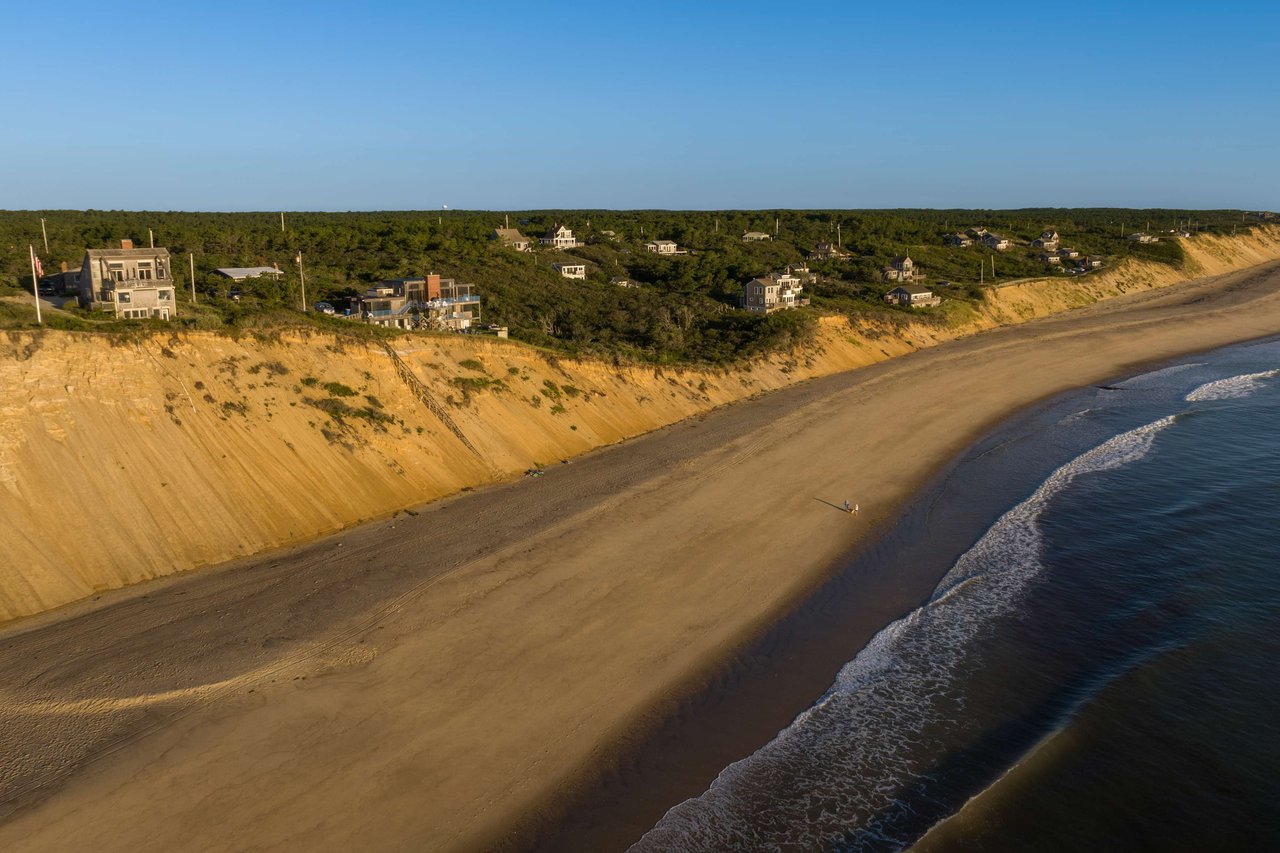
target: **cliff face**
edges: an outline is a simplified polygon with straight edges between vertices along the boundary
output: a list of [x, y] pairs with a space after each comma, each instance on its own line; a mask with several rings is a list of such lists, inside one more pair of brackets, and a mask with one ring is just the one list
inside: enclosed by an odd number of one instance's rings
[[527, 467], [554, 462], [792, 382], [870, 364], [944, 339], [1067, 309], [1135, 290], [1165, 286], [1195, 275], [1216, 274], [1280, 258], [1280, 232], [1270, 231], [1239, 239], [1204, 238], [1188, 241], [1189, 272], [1133, 263], [1080, 280], [1050, 279], [998, 288], [964, 323], [944, 328], [920, 322], [888, 327], [824, 317], [816, 343], [802, 351], [768, 358], [745, 371], [671, 370], [552, 359], [519, 344], [482, 338], [428, 337], [397, 339], [391, 348], [315, 334], [264, 339], [192, 333], [117, 343], [103, 336], [52, 332], [10, 334], [0, 358], [0, 515], [0, 620], [37, 613], [101, 591], [305, 540], [470, 487], [517, 476]]

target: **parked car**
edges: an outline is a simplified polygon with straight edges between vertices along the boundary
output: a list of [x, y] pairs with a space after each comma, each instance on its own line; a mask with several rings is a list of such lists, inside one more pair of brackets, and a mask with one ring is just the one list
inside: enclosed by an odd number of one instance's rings
[[56, 294], [56, 289], [54, 283], [51, 281], [43, 280], [38, 282], [38, 294], [41, 296], [52, 296]]
[[334, 306], [329, 303], [324, 301], [315, 303], [314, 308], [315, 311], [326, 315], [333, 315], [337, 313]]

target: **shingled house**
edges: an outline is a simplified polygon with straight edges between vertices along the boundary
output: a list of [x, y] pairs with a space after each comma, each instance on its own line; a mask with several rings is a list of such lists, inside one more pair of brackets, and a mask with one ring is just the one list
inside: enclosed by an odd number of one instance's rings
[[809, 258], [816, 261], [833, 260], [839, 260], [847, 258], [848, 254], [835, 244], [829, 242], [823, 241], [815, 243], [815, 249], [810, 253]]
[[913, 260], [907, 255], [893, 260], [890, 265], [884, 268], [882, 273], [884, 281], [901, 282], [910, 282], [918, 280], [924, 277], [915, 266]]
[[518, 229], [504, 228], [499, 228], [494, 230], [491, 239], [498, 241], [504, 246], [515, 250], [519, 252], [527, 252], [531, 250], [532, 241], [521, 233]]
[[803, 283], [789, 271], [785, 273], [772, 272], [765, 276], [752, 279], [744, 285], [742, 297], [742, 306], [745, 310], [758, 313], [772, 313], [779, 310], [786, 310], [809, 304], [809, 299], [803, 295]]
[[1060, 239], [1057, 231], [1046, 230], [1037, 238], [1031, 241], [1030, 245], [1034, 248], [1042, 249], [1048, 252], [1056, 251], [1060, 246]]
[[168, 320], [176, 316], [175, 289], [171, 275], [169, 254], [166, 248], [134, 248], [131, 240], [123, 239], [119, 249], [89, 249], [84, 257], [79, 277], [79, 301], [80, 307], [112, 312], [114, 317], [124, 319], [154, 318]]
[[916, 284], [904, 284], [896, 287], [887, 292], [884, 298], [886, 302], [909, 307], [925, 307], [939, 305], [942, 300], [927, 287]]

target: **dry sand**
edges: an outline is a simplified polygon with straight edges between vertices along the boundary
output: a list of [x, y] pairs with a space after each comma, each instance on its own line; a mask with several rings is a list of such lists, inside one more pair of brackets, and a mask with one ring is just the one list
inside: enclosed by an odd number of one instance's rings
[[[1280, 332], [1280, 272], [1273, 266], [1119, 298], [1102, 305], [944, 344], [867, 369], [820, 379], [713, 413], [550, 470], [546, 477], [501, 486], [321, 540], [300, 550], [136, 588], [11, 625], [0, 633], [0, 802], [0, 848], [16, 850], [463, 850], [490, 847], [557, 808], [580, 782], [806, 593], [944, 461], [1009, 413], [1063, 390], [1105, 379], [1175, 355]], [[851, 518], [821, 501], [861, 503], [862, 514]]]

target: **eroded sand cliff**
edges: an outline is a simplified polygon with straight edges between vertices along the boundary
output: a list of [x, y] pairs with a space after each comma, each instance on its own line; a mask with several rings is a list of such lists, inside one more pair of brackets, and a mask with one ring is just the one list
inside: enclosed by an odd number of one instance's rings
[[98, 335], [52, 332], [10, 334], [0, 357], [0, 510], [6, 521], [0, 536], [0, 621], [40, 612], [102, 591], [304, 540], [464, 489], [513, 477], [530, 466], [551, 464], [766, 390], [883, 360], [954, 337], [1090, 304], [1123, 293], [1166, 286], [1195, 276], [1217, 274], [1280, 258], [1280, 230], [1236, 238], [1201, 237], [1185, 242], [1190, 261], [1186, 271], [1133, 262], [1080, 279], [1054, 278], [994, 288], [985, 304], [960, 324], [944, 327], [920, 320], [885, 326], [824, 317], [817, 341], [799, 352], [768, 358], [743, 371], [662, 369], [550, 358], [517, 342], [438, 336], [398, 338], [390, 348], [317, 334], [256, 338], [187, 333], [120, 342]]

